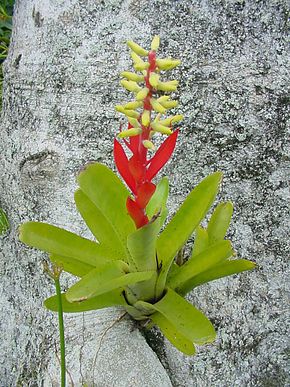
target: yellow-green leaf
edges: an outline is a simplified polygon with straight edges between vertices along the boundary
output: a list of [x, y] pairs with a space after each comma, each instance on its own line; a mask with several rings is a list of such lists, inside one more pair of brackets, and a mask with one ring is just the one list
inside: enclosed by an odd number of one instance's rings
[[229, 226], [233, 211], [233, 204], [230, 202], [223, 202], [218, 204], [213, 213], [210, 219], [207, 229], [208, 234], [209, 238], [209, 243], [212, 244], [224, 239], [226, 233]]

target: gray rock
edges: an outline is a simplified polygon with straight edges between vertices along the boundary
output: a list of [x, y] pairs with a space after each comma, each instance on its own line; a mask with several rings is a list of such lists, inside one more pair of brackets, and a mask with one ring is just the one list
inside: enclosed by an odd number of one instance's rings
[[[45, 257], [43, 253], [23, 247], [17, 240], [17, 226], [30, 219], [46, 221], [90, 237], [74, 206], [75, 174], [87, 160], [98, 160], [113, 168], [112, 142], [121, 121], [113, 106], [129, 98], [119, 85], [119, 72], [130, 67], [129, 54], [123, 42], [130, 38], [147, 48], [154, 33], [161, 36], [160, 56], [173, 56], [182, 60], [182, 65], [171, 73], [180, 80], [178, 112], [185, 115], [176, 153], [164, 173], [169, 176], [171, 183], [170, 216], [174, 212], [191, 188], [212, 170], [224, 171], [224, 180], [219, 200], [231, 199], [236, 207], [229, 234], [238, 255], [257, 262], [258, 267], [255, 271], [216, 281], [198, 288], [188, 298], [207, 314], [217, 328], [218, 338], [213, 345], [199, 347], [196, 357], [186, 358], [154, 332], [147, 339], [153, 351], [129, 319], [117, 320], [122, 311], [112, 309], [67, 318], [68, 368], [76, 385], [83, 383], [99, 386], [220, 386], [289, 386], [289, 342], [287, 335], [289, 306], [287, 300], [289, 269], [287, 257], [289, 222], [288, 202], [289, 198], [289, 148], [286, 140], [289, 127], [289, 57], [286, 52], [289, 8], [287, 2], [282, 0], [263, 2], [241, 1], [121, 1], [30, 0], [16, 3], [13, 38], [5, 72], [0, 165], [2, 176], [0, 183], [0, 204], [6, 211], [12, 226], [10, 233], [1, 238], [1, 349], [0, 386], [57, 385], [59, 367], [55, 353], [57, 318], [42, 307], [42, 300], [53, 292], [53, 286], [43, 273], [41, 262]], [[61, 281], [64, 289], [72, 282], [68, 275]]]

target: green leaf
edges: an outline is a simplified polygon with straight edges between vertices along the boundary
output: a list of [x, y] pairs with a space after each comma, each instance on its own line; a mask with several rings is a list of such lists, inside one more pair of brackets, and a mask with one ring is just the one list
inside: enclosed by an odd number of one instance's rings
[[[87, 311], [100, 309], [108, 307], [120, 305], [125, 307], [127, 304], [120, 290], [115, 290], [90, 299], [85, 301], [69, 303], [66, 297], [66, 293], [62, 293], [62, 301], [63, 311], [66, 313], [74, 313], [83, 312]], [[48, 298], [43, 302], [46, 308], [57, 313], [58, 309], [57, 296], [53, 296]]]
[[0, 208], [0, 235], [6, 232], [9, 228], [9, 223], [6, 215], [4, 211]]
[[247, 260], [240, 259], [238, 260], [234, 260], [226, 261], [207, 270], [198, 274], [188, 281], [183, 284], [179, 289], [179, 294], [184, 295], [190, 291], [194, 288], [203, 284], [220, 278], [239, 273], [244, 271], [253, 269], [256, 265], [252, 262]]
[[207, 228], [209, 239], [209, 243], [212, 244], [224, 239], [225, 236], [230, 223], [233, 211], [233, 204], [230, 202], [223, 202], [218, 204], [213, 213], [211, 217]]
[[55, 255], [69, 257], [73, 258], [81, 262], [94, 266], [104, 262], [107, 262], [110, 257], [108, 257], [108, 251], [96, 243], [65, 230], [45, 223], [37, 222], [28, 222], [20, 226], [19, 230], [20, 232], [19, 238], [23, 243]]
[[167, 177], [163, 177], [157, 185], [155, 191], [146, 207], [146, 213], [149, 219], [153, 218], [152, 217], [160, 212], [161, 221], [160, 224], [162, 225], [164, 222], [167, 215], [167, 211], [166, 204], [168, 196], [169, 190], [169, 186], [168, 179]]
[[93, 234], [100, 243], [108, 249], [112, 251], [112, 255], [116, 260], [120, 259], [124, 259], [126, 255], [126, 251], [120, 239], [110, 223], [94, 203], [79, 189], [75, 193], [75, 202], [78, 210], [82, 216], [85, 222]]
[[133, 221], [127, 213], [126, 202], [129, 193], [118, 177], [108, 168], [104, 165], [97, 163], [87, 165], [83, 171], [79, 175], [77, 179], [81, 189], [85, 194], [97, 207], [110, 224], [122, 242], [124, 246], [126, 246], [127, 236], [136, 229]]
[[79, 301], [91, 298], [118, 288], [124, 288], [125, 286], [150, 279], [155, 273], [150, 271], [144, 272], [138, 272], [125, 274], [124, 271], [127, 265], [123, 262], [119, 261], [115, 261], [103, 266], [103, 268], [99, 268], [91, 271], [67, 291], [67, 298], [69, 302]]
[[198, 226], [196, 230], [195, 239], [193, 248], [192, 255], [193, 256], [197, 255], [204, 251], [208, 247], [209, 241], [207, 230], [200, 226]]
[[204, 314], [197, 309], [182, 297], [168, 287], [165, 295], [163, 296], [161, 300], [154, 304], [150, 304], [141, 301], [137, 302], [152, 307], [158, 312], [162, 314], [179, 333], [192, 343], [201, 344], [212, 342], [215, 338], [215, 330], [211, 323]]
[[82, 277], [88, 273], [92, 270], [95, 269], [95, 266], [85, 263], [73, 258], [56, 255], [52, 254], [51, 256], [50, 254], [50, 260], [55, 263], [65, 271], [79, 277]]
[[215, 199], [222, 176], [221, 172], [215, 172], [203, 180], [188, 196], [175, 215], [161, 234], [158, 239], [157, 244], [158, 259], [162, 264], [162, 269], [158, 280], [157, 289], [157, 297], [162, 293], [165, 285], [166, 279], [170, 266], [175, 255], [183, 246], [205, 215]]
[[226, 241], [224, 240], [210, 247], [198, 255], [192, 257], [183, 265], [176, 271], [174, 276], [168, 279], [168, 285], [179, 293], [179, 290], [182, 285], [198, 274], [214, 266], [221, 261], [226, 259], [233, 255], [233, 250], [230, 241]]
[[144, 226], [128, 236], [127, 245], [130, 253], [135, 263], [138, 270], [140, 271], [153, 270], [157, 271], [156, 250], [156, 246], [157, 236], [160, 229], [160, 219], [158, 218], [152, 222]]
[[195, 348], [192, 342], [188, 340], [185, 336], [181, 334], [169, 320], [165, 318], [165, 316], [158, 312], [156, 312], [150, 316], [151, 320], [159, 327], [161, 331], [168, 340], [180, 351], [187, 355], [195, 355]]

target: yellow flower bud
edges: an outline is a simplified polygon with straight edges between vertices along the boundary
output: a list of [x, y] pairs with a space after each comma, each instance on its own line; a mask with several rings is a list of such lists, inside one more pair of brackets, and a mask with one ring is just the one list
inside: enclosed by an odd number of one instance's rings
[[128, 120], [131, 125], [135, 128], [141, 128], [139, 121], [135, 118], [131, 117], [128, 117]]
[[140, 114], [137, 111], [133, 110], [124, 109], [123, 113], [128, 117], [137, 118], [135, 119], [139, 118]]
[[176, 115], [172, 117], [172, 121], [171, 122], [173, 123], [183, 120], [183, 115]]
[[140, 75], [137, 74], [132, 72], [125, 71], [121, 73], [121, 76], [127, 78], [129, 80], [137, 82], [141, 82], [144, 81], [144, 76]]
[[115, 108], [115, 110], [121, 113], [124, 113], [124, 109], [125, 110], [123, 106], [121, 105], [116, 105]]
[[131, 52], [131, 57], [133, 61], [135, 64], [140, 63], [145, 63], [140, 56], [135, 53], [136, 52]]
[[161, 105], [156, 99], [152, 98], [151, 97], [150, 102], [152, 106], [155, 111], [162, 114], [166, 113], [166, 108]]
[[126, 130], [119, 133], [118, 136], [120, 138], [130, 137], [138, 135], [142, 133], [142, 129], [140, 128], [133, 128]]
[[155, 88], [157, 87], [159, 81], [160, 75], [157, 74], [153, 72], [153, 73], [150, 74], [149, 81], [150, 85]]
[[145, 56], [145, 58], [148, 54], [148, 51], [147, 51], [140, 46], [136, 43], [132, 41], [127, 41], [127, 44], [131, 50], [132, 50], [137, 54], [141, 56]]
[[162, 96], [157, 99], [158, 102], [162, 104], [163, 102], [169, 100], [170, 97], [166, 95]]
[[178, 102], [173, 100], [168, 100], [170, 101], [165, 101], [161, 102], [162, 106], [166, 108], [167, 109], [169, 109], [174, 108], [178, 106]]
[[138, 92], [136, 95], [136, 97], [135, 97], [137, 101], [141, 101], [145, 99], [149, 92], [149, 89], [145, 87], [146, 88], [144, 88], [139, 91]]
[[155, 150], [155, 145], [149, 140], [143, 140], [143, 144], [145, 148], [152, 150]]
[[144, 110], [144, 111], [141, 118], [142, 125], [146, 127], [149, 126], [150, 122], [150, 114], [149, 110]]
[[169, 135], [173, 133], [171, 129], [166, 126], [162, 125], [159, 123], [153, 122], [151, 125], [152, 129], [156, 132], [158, 132], [164, 134]]
[[176, 60], [168, 58], [164, 59], [157, 59], [156, 62], [157, 65], [160, 70], [170, 70], [178, 66], [181, 62], [180, 60]]
[[142, 101], [131, 101], [133, 102], [129, 102], [126, 104], [124, 106], [125, 109], [135, 109], [140, 107], [144, 104], [143, 103]]
[[166, 82], [158, 82], [157, 89], [163, 91], [167, 91], [169, 92], [176, 91], [178, 85], [178, 81], [174, 80]]
[[155, 35], [151, 43], [151, 50], [153, 51], [157, 51], [159, 47], [160, 43], [160, 37], [157, 35]]
[[142, 62], [144, 61], [136, 63], [135, 62], [134, 66], [133, 66], [136, 71], [141, 71], [145, 70], [149, 67], [149, 63], [147, 62]]
[[121, 80], [120, 83], [123, 87], [129, 91], [133, 92], [137, 92], [142, 89], [140, 87], [136, 82], [132, 81]]

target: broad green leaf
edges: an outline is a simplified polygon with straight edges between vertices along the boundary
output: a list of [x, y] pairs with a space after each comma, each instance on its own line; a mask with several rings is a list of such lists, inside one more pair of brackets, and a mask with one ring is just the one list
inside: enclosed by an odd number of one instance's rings
[[244, 271], [253, 269], [255, 267], [255, 263], [242, 259], [234, 260], [226, 261], [207, 270], [196, 275], [179, 287], [178, 292], [179, 294], [184, 295], [191, 291], [194, 288], [208, 282], [230, 275], [239, 273]]
[[153, 270], [157, 270], [156, 251], [156, 242], [158, 233], [160, 229], [160, 219], [156, 218], [154, 221], [146, 225], [129, 235], [127, 242], [128, 249], [135, 263], [138, 270], [140, 271]]
[[204, 314], [197, 309], [182, 297], [168, 287], [166, 293], [161, 299], [161, 300], [154, 304], [150, 304], [143, 302], [138, 302], [153, 307], [158, 312], [162, 314], [179, 333], [192, 343], [201, 344], [212, 342], [215, 338], [215, 330], [211, 323]]
[[159, 237], [157, 243], [158, 260], [162, 263], [162, 269], [158, 280], [157, 289], [157, 297], [163, 292], [168, 271], [176, 253], [180, 250], [185, 243], [204, 217], [215, 199], [222, 176], [221, 172], [215, 172], [203, 180], [188, 196], [177, 212]]
[[164, 222], [167, 215], [166, 203], [167, 201], [169, 190], [169, 186], [168, 179], [167, 177], [163, 177], [157, 185], [155, 191], [148, 204], [146, 208], [146, 213], [149, 219], [153, 218], [152, 217], [160, 212], [161, 221], [160, 224], [162, 225]]
[[195, 348], [192, 342], [190, 341], [176, 329], [174, 325], [170, 323], [170, 322], [165, 316], [158, 312], [156, 312], [150, 316], [151, 320], [159, 327], [161, 331], [168, 340], [180, 351], [187, 355], [195, 355]]
[[55, 263], [65, 271], [79, 277], [82, 277], [92, 270], [96, 267], [73, 258], [56, 255], [52, 254], [51, 256], [50, 254], [50, 260]]
[[111, 258], [108, 251], [100, 245], [66, 230], [45, 223], [37, 222], [28, 222], [20, 226], [19, 230], [20, 232], [19, 239], [24, 243], [32, 247], [34, 247], [52, 254], [73, 258], [84, 263], [94, 266], [96, 266], [101, 263], [106, 262]]
[[78, 210], [82, 216], [87, 225], [93, 234], [100, 243], [108, 249], [112, 251], [112, 256], [114, 256], [116, 260], [125, 258], [126, 252], [122, 243], [120, 239], [111, 225], [106, 218], [94, 203], [79, 189], [75, 193], [75, 202]]
[[123, 267], [124, 262], [116, 261], [106, 265], [101, 269], [96, 269], [91, 271], [67, 291], [67, 298], [69, 302], [79, 301], [91, 298], [118, 288], [123, 288], [126, 286], [150, 279], [155, 273], [150, 271], [144, 272], [138, 272], [125, 274]]
[[178, 271], [175, 272], [175, 275], [168, 280], [168, 286], [169, 286], [179, 292], [179, 288], [193, 277], [202, 272], [216, 265], [221, 261], [226, 259], [233, 255], [234, 252], [231, 245], [230, 241], [226, 241], [224, 240], [210, 247], [198, 255], [192, 257], [183, 265], [179, 267]]
[[119, 178], [108, 168], [106, 166], [99, 163], [94, 163], [86, 166], [84, 170], [79, 175], [77, 179], [81, 189], [90, 200], [94, 203], [114, 229], [115, 232], [121, 240], [124, 246], [126, 246], [127, 236], [136, 229], [133, 221], [127, 213], [126, 202], [129, 193]]
[[0, 208], [0, 235], [6, 232], [9, 228], [9, 223], [6, 215], [4, 211]]
[[218, 204], [213, 213], [210, 219], [207, 229], [208, 234], [209, 238], [209, 243], [212, 244], [224, 239], [226, 233], [229, 226], [233, 211], [233, 204], [230, 202], [223, 202]]
[[[115, 290], [90, 299], [79, 302], [69, 303], [66, 297], [66, 293], [62, 293], [62, 305], [64, 313], [75, 313], [88, 311], [95, 310], [118, 305], [122, 306], [126, 306], [127, 304], [120, 290]], [[50, 310], [56, 312], [58, 311], [58, 301], [56, 295], [46, 299], [44, 302], [45, 307]]]
[[192, 254], [192, 256], [198, 255], [208, 247], [209, 241], [207, 230], [200, 226], [198, 226], [196, 230], [195, 239]]

